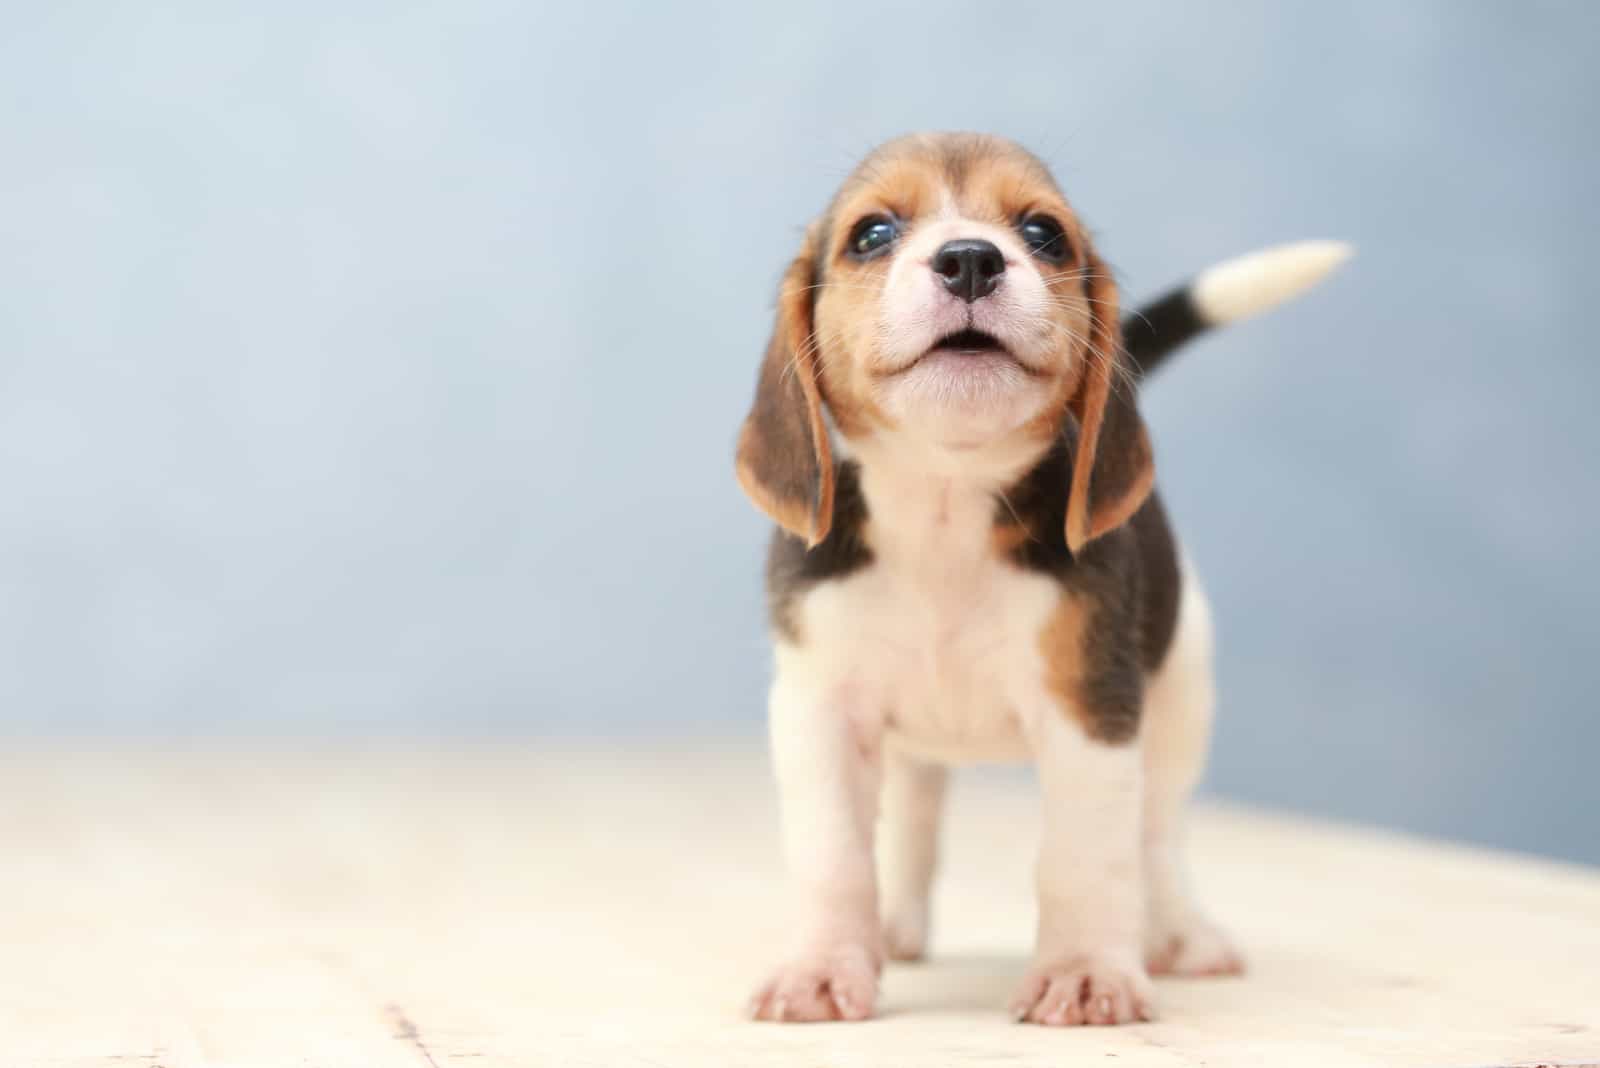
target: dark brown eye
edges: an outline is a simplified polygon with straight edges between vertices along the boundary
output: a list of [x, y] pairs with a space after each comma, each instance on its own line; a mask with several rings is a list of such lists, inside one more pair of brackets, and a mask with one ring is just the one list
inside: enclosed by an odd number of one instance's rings
[[856, 223], [850, 234], [847, 245], [848, 251], [853, 257], [863, 260], [871, 258], [887, 249], [901, 235], [898, 221], [888, 215], [874, 214], [865, 217]]
[[1024, 218], [1018, 226], [1018, 232], [1032, 254], [1054, 263], [1060, 263], [1066, 260], [1071, 252], [1064, 230], [1059, 222], [1047, 215], [1035, 214]]

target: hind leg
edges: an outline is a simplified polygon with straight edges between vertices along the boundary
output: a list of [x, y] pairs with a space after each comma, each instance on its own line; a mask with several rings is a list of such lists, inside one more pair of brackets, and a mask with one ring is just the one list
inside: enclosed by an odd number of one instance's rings
[[1149, 680], [1141, 732], [1145, 769], [1143, 846], [1146, 887], [1145, 958], [1151, 974], [1204, 975], [1236, 974], [1244, 969], [1242, 959], [1219, 928], [1199, 909], [1189, 885], [1183, 845], [1185, 807], [1204, 767], [1214, 712], [1211, 619], [1205, 596], [1186, 561], [1179, 617], [1172, 645], [1163, 664]]
[[883, 936], [888, 957], [897, 960], [919, 960], [925, 954], [929, 929], [931, 884], [936, 865], [938, 829], [947, 775], [946, 768], [891, 751], [885, 753], [878, 857]]

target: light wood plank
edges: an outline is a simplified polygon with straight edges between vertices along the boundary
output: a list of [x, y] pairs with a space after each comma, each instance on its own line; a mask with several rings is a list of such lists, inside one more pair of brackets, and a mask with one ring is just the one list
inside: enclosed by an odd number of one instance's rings
[[1160, 981], [1163, 1019], [1137, 1028], [1060, 1032], [1009, 1024], [1001, 1011], [1025, 963], [1032, 918], [1030, 867], [1037, 819], [1027, 782], [998, 773], [958, 777], [950, 815], [932, 964], [888, 970], [881, 1017], [867, 1024], [788, 1027], [744, 1023], [737, 1010], [784, 932], [772, 798], [763, 756], [748, 747], [612, 752], [530, 747], [497, 750], [296, 752], [270, 747], [204, 752], [94, 753], [35, 747], [0, 757], [5, 806], [0, 821], [0, 1065], [323, 1066], [873, 1066], [1121, 1064], [1154, 1065], [1472, 1065], [1600, 1062], [1600, 872], [1225, 808], [1209, 808], [1196, 820], [1195, 849], [1204, 896], [1249, 952], [1253, 972], [1244, 980]]

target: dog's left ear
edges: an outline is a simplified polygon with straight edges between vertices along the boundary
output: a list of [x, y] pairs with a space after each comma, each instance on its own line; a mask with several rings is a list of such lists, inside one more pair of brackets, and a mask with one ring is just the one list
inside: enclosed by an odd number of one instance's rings
[[801, 249], [786, 271], [780, 286], [775, 324], [759, 373], [754, 401], [740, 432], [736, 456], [736, 473], [741, 487], [759, 510], [813, 548], [822, 541], [831, 527], [835, 476], [819, 385], [818, 348], [813, 335], [813, 307], [816, 288], [816, 226], [811, 227]]
[[1104, 263], [1091, 253], [1088, 258], [1087, 296], [1090, 302], [1092, 322], [1084, 374], [1068, 405], [1079, 427], [1065, 528], [1066, 544], [1074, 554], [1094, 539], [1127, 522], [1148, 497], [1154, 482], [1153, 453], [1147, 433], [1136, 406], [1136, 373], [1121, 350], [1117, 286]]

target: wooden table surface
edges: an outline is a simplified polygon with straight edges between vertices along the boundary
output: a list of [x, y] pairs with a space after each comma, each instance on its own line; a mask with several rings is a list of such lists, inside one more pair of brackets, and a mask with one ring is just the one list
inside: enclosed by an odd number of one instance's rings
[[1195, 848], [1202, 895], [1251, 956], [1247, 978], [1158, 982], [1162, 1019], [1123, 1029], [1050, 1030], [1008, 1023], [1002, 1009], [1025, 964], [1032, 922], [1031, 861], [1037, 821], [1031, 787], [1019, 776], [976, 772], [955, 780], [931, 963], [887, 970], [879, 1018], [864, 1024], [784, 1026], [743, 1022], [738, 1011], [785, 929], [772, 797], [762, 753], [747, 747], [610, 751], [518, 746], [446, 752], [355, 749], [298, 753], [282, 746], [187, 752], [89, 752], [25, 745], [0, 758], [0, 1068], [43, 1066], [631, 1066], [1246, 1065], [1479, 1065], [1600, 1063], [1600, 872], [1231, 809], [1209, 808], [1196, 819]]

